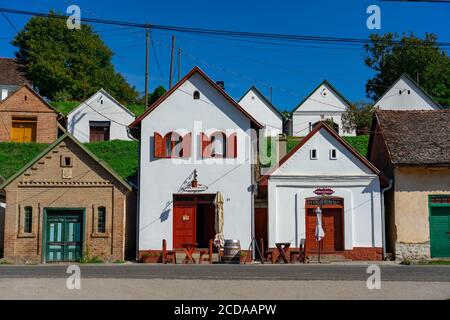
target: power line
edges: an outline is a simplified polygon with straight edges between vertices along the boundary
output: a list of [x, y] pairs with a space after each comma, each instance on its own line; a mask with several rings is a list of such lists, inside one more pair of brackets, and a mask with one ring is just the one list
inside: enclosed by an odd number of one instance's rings
[[9, 24], [16, 32], [17, 33], [19, 33], [19, 31], [13, 23], [7, 16], [3, 11], [2, 14], [3, 16]]
[[[361, 39], [345, 37], [331, 37], [289, 34], [282, 34], [240, 31], [200, 28], [186, 27], [166, 25], [161, 25], [146, 23], [138, 23], [115, 20], [100, 19], [94, 18], [89, 18], [85, 17], [82, 21], [93, 23], [116, 25], [127, 27], [147, 28], [163, 30], [175, 32], [201, 34], [252, 39], [263, 39], [277, 41], [293, 41], [302, 42], [325, 43], [334, 44], [332, 43], [345, 44], [371, 44], [382, 40]], [[29, 11], [19, 10], [4, 8], [0, 8], [0, 12], [41, 17], [49, 17], [61, 19], [68, 19], [66, 15], [51, 14]], [[435, 43], [425, 42], [418, 42], [409, 45], [424, 46], [432, 44], [443, 47], [450, 47], [450, 42], [439, 42]], [[402, 41], [393, 39], [392, 44], [402, 45]]]

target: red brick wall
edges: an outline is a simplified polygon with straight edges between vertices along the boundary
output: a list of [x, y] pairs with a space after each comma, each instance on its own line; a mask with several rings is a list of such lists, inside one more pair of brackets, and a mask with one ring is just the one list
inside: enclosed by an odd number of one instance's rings
[[[14, 93], [0, 104], [0, 142], [7, 142], [11, 141], [12, 117], [37, 117], [36, 140], [37, 143], [52, 143], [57, 139], [58, 129], [57, 120], [59, 115], [45, 103], [37, 94], [27, 87], [25, 86]], [[25, 101], [25, 96], [27, 97]]]
[[[135, 215], [136, 212], [127, 211], [126, 198], [128, 191], [74, 143], [70, 139], [66, 139], [35, 164], [32, 168], [20, 176], [6, 188], [6, 201], [7, 205], [5, 217], [4, 255], [6, 259], [16, 262], [41, 262], [43, 242], [43, 233], [44, 209], [59, 208], [85, 208], [84, 235], [84, 253], [91, 257], [97, 257], [106, 261], [125, 260], [125, 232], [128, 215]], [[99, 235], [96, 231], [97, 217], [97, 209], [100, 205], [106, 207], [107, 217], [106, 234]], [[23, 212], [25, 206], [31, 206], [33, 210], [33, 230], [31, 234], [23, 235]], [[73, 166], [72, 171], [72, 179], [62, 179], [61, 155], [72, 155]]]

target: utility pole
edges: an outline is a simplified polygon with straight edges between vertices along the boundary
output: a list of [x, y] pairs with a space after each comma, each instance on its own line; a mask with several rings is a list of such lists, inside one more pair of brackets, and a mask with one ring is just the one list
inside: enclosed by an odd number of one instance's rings
[[181, 52], [182, 52], [181, 48], [178, 48], [178, 81], [180, 81], [181, 73]]
[[149, 42], [150, 30], [149, 26], [146, 30], [146, 52], [145, 71], [145, 94], [144, 98], [145, 104], [145, 109], [149, 108], [148, 103], [148, 95], [149, 75]]
[[175, 36], [172, 36], [171, 54], [170, 68], [169, 83], [169, 89], [172, 88], [173, 72], [174, 55], [175, 43]]

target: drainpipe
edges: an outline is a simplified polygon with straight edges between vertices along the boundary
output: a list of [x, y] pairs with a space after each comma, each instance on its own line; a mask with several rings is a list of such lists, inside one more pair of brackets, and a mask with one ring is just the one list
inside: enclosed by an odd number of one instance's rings
[[383, 259], [387, 258], [386, 257], [386, 229], [385, 210], [385, 205], [384, 198], [385, 200], [384, 194], [392, 188], [393, 184], [393, 179], [391, 179], [390, 178], [388, 187], [385, 188], [381, 190], [381, 200], [382, 220], [382, 231], [383, 251]]

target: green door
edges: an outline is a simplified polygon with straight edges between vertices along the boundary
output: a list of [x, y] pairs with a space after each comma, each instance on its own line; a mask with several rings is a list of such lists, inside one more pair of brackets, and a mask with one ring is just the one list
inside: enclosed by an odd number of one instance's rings
[[432, 258], [445, 258], [450, 257], [450, 206], [430, 206], [430, 236], [431, 254]]
[[82, 213], [73, 212], [67, 213], [56, 212], [48, 214], [47, 219], [46, 254], [46, 262], [64, 262], [79, 261], [82, 255]]

